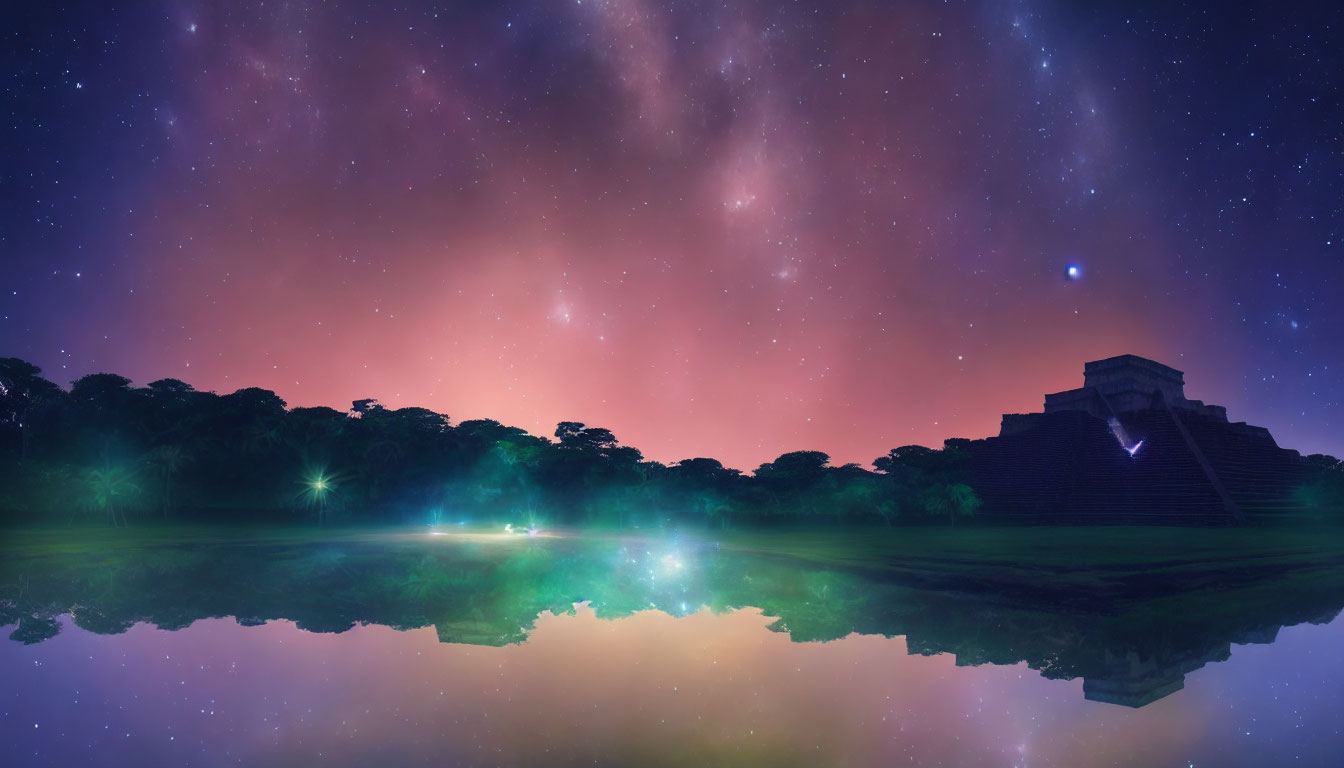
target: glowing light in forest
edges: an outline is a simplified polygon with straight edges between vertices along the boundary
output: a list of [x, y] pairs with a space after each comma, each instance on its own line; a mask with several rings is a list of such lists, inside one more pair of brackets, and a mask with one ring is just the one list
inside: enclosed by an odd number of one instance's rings
[[333, 476], [328, 473], [325, 468], [317, 468], [308, 472], [302, 482], [303, 488], [301, 495], [303, 502], [310, 507], [316, 507], [324, 511], [329, 501], [329, 497], [335, 490], [335, 482]]

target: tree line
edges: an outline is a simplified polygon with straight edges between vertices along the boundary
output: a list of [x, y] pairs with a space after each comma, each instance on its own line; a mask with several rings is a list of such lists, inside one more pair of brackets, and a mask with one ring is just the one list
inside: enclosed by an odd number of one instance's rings
[[853, 463], [835, 467], [823, 451], [788, 452], [746, 474], [703, 456], [667, 464], [646, 459], [637, 448], [621, 444], [610, 429], [560, 421], [551, 440], [486, 418], [452, 423], [447, 415], [422, 408], [386, 408], [373, 398], [354, 401], [346, 412], [327, 407], [289, 407], [275, 392], [250, 386], [225, 395], [201, 391], [178, 379], [160, 379], [140, 388], [121, 375], [97, 372], [75, 380], [67, 390], [44, 378], [39, 368], [18, 358], [0, 358], [0, 520], [11, 523], [201, 521], [475, 524], [510, 522], [518, 526], [596, 524], [623, 526], [689, 522], [711, 525], [818, 523], [850, 524], [955, 523], [976, 513], [981, 503], [968, 481], [967, 440], [948, 440], [943, 447], [901, 446], [874, 460], [875, 472]]

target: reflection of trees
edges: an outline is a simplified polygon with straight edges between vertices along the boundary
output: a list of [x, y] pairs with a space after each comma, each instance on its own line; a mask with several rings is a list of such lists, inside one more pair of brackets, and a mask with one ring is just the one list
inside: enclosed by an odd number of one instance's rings
[[826, 641], [852, 634], [904, 635], [911, 654], [954, 653], [959, 664], [1028, 664], [1050, 678], [1084, 678], [1088, 697], [1137, 706], [1179, 688], [1186, 672], [1227, 656], [1230, 643], [1270, 642], [1281, 625], [1330, 620], [1344, 601], [1344, 563], [1318, 562], [1222, 575], [1207, 571], [1155, 581], [1136, 577], [1120, 587], [1068, 582], [1049, 590], [1010, 589], [985, 581], [985, 573], [945, 574], [936, 581], [814, 565], [783, 556], [755, 555], [673, 540], [533, 540], [522, 537], [486, 543], [358, 541], [258, 546], [169, 546], [81, 555], [7, 558], [0, 566], [0, 623], [14, 625], [12, 640], [38, 643], [59, 631], [58, 615], [69, 613], [79, 628], [98, 633], [118, 633], [141, 621], [176, 630], [204, 617], [232, 616], [246, 625], [287, 618], [309, 632], [340, 632], [363, 622], [408, 629], [433, 625], [443, 641], [497, 646], [520, 641], [542, 611], [563, 612], [586, 600], [603, 619], [654, 609], [680, 616], [707, 607], [716, 612], [751, 606], [779, 619], [771, 629], [788, 632], [794, 641]]

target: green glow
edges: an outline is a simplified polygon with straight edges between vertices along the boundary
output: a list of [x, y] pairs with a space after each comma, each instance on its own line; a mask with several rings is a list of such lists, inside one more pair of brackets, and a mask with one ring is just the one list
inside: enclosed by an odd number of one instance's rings
[[303, 489], [299, 496], [304, 506], [317, 509], [319, 523], [325, 522], [327, 509], [337, 485], [334, 477], [323, 467], [308, 470], [301, 483]]

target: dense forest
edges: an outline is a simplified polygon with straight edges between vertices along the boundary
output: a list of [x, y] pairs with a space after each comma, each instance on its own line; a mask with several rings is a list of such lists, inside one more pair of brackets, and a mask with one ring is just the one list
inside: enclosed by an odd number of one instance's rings
[[564, 525], [658, 525], [673, 521], [717, 526], [807, 522], [883, 524], [954, 523], [976, 515], [981, 502], [967, 480], [966, 440], [949, 440], [941, 449], [901, 446], [874, 460], [875, 472], [855, 464], [831, 466], [827, 454], [817, 451], [788, 452], [747, 475], [712, 458], [688, 458], [669, 465], [645, 459], [638, 449], [621, 444], [609, 429], [562, 421], [550, 440], [485, 418], [452, 424], [447, 415], [420, 408], [387, 409], [372, 399], [355, 401], [347, 412], [325, 407], [290, 407], [272, 391], [249, 387], [225, 395], [200, 391], [177, 379], [161, 379], [139, 389], [123, 376], [101, 372], [78, 378], [67, 391], [43, 377], [39, 368], [14, 357], [0, 359], [0, 521], [18, 523], [242, 521], [253, 522]]

